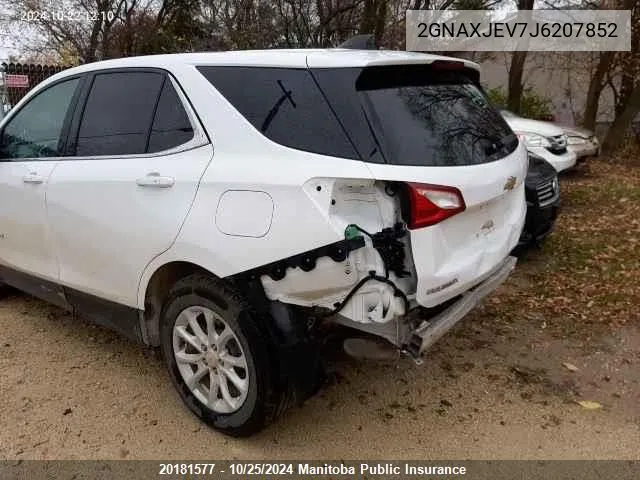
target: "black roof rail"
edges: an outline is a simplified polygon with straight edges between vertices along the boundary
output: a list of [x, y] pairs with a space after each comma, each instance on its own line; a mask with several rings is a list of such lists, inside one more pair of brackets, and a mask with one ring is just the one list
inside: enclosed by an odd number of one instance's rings
[[361, 34], [353, 37], [340, 44], [337, 48], [351, 49], [370, 50], [376, 50], [377, 48], [375, 44], [375, 36], [372, 34]]

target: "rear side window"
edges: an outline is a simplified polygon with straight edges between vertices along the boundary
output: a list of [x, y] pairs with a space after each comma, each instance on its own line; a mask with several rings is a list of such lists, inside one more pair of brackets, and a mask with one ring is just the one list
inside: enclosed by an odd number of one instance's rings
[[85, 107], [79, 129], [76, 152], [76, 156], [138, 154], [145, 153], [147, 146], [147, 140], [153, 118], [155, 107], [163, 82], [163, 75], [159, 73], [142, 72], [117, 73], [99, 74], [95, 76]]
[[[374, 162], [373, 154], [381, 150], [386, 162], [401, 165], [424, 166], [451, 166], [480, 164], [497, 160], [514, 151], [519, 141], [499, 113], [489, 102], [472, 77], [463, 71], [442, 71], [430, 65], [401, 65], [364, 68], [355, 76], [352, 68], [349, 75], [341, 75], [334, 69], [324, 69], [315, 71], [321, 88], [326, 91], [330, 102], [336, 101], [334, 107], [342, 118], [361, 118], [359, 122], [349, 122], [347, 128], [356, 145], [377, 145], [363, 159]], [[368, 124], [368, 130], [361, 127], [363, 122]], [[339, 78], [350, 81], [336, 82]]]
[[159, 99], [154, 120], [150, 134], [147, 152], [157, 152], [169, 149], [178, 146], [187, 142], [194, 137], [194, 131], [178, 95], [169, 79], [166, 79]]
[[252, 125], [268, 138], [282, 145], [300, 150], [332, 156], [356, 159], [360, 159], [307, 69], [298, 69], [250, 67], [224, 67], [200, 66], [199, 70], [207, 79]]
[[86, 102], [79, 128], [76, 152], [76, 156], [96, 156], [131, 155], [158, 152], [170, 149], [185, 143], [194, 138], [194, 131], [180, 99], [169, 78], [160, 72], [126, 72], [104, 73], [96, 75]]

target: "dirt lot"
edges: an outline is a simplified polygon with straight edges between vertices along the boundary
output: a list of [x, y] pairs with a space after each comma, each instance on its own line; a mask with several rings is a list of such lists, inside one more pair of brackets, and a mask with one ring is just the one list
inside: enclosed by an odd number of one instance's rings
[[[240, 440], [226, 438], [205, 427], [183, 408], [155, 353], [31, 298], [15, 294], [0, 301], [0, 458], [20, 459], [125, 458], [237, 459], [258, 458], [408, 459], [589, 458], [639, 458], [640, 414], [640, 168], [625, 164], [611, 167], [603, 162], [594, 162], [563, 178], [564, 211], [555, 233], [541, 251], [531, 253], [501, 289], [429, 352], [420, 368], [407, 359], [389, 363], [358, 362], [338, 353], [332, 356], [333, 380], [316, 396], [255, 438]], [[576, 403], [583, 400], [598, 402], [592, 410]]]

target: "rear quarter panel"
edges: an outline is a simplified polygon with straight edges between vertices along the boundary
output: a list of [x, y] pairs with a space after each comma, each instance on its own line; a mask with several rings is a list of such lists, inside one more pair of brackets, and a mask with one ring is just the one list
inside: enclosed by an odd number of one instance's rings
[[[356, 160], [342, 159], [296, 150], [276, 144], [262, 135], [192, 66], [188, 66], [175, 73], [203, 124], [213, 144], [214, 152], [213, 158], [202, 178], [192, 208], [173, 245], [148, 265], [140, 281], [138, 304], [142, 309], [147, 284], [154, 272], [164, 264], [174, 261], [185, 261], [197, 264], [220, 277], [231, 275], [344, 239], [344, 232], [329, 221], [333, 187], [336, 179], [349, 179], [370, 182], [373, 177], [366, 163]], [[273, 201], [272, 218], [267, 232], [261, 236], [230, 235], [221, 229], [216, 217], [223, 195], [229, 191], [263, 192]], [[232, 215], [249, 216], [255, 213], [236, 201]], [[228, 220], [229, 212], [225, 211], [224, 215]]]

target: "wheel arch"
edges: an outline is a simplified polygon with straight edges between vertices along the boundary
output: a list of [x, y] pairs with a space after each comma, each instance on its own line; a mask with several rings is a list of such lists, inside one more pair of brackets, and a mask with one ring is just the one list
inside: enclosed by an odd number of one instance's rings
[[165, 263], [156, 268], [140, 288], [140, 296], [144, 309], [141, 320], [146, 336], [147, 343], [152, 346], [160, 346], [161, 342], [160, 326], [162, 313], [166, 298], [175, 283], [193, 274], [200, 273], [230, 284], [234, 290], [247, 297], [261, 322], [264, 339], [271, 339], [270, 346], [279, 372], [278, 382], [285, 395], [279, 408], [283, 412], [289, 404], [300, 403], [315, 393], [322, 381], [324, 371], [315, 340], [308, 336], [306, 317], [303, 311], [288, 304], [268, 301], [258, 280], [249, 281], [231, 277], [221, 277], [194, 262], [173, 260]]
[[159, 329], [160, 317], [164, 301], [169, 291], [174, 284], [181, 279], [194, 273], [202, 273], [210, 276], [214, 278], [220, 278], [209, 270], [192, 262], [175, 260], [164, 263], [144, 277], [141, 282], [138, 294], [138, 306], [142, 313], [142, 319], [146, 333], [147, 343], [153, 346], [159, 346], [160, 342], [160, 334]]

